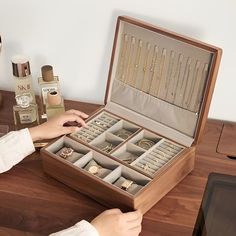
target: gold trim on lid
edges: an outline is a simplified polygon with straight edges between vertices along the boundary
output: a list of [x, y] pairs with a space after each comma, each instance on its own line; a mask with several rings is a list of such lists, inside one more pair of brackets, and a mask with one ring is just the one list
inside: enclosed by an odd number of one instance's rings
[[12, 58], [12, 63], [13, 75], [17, 77], [25, 77], [31, 74], [29, 60], [25, 56], [19, 55], [17, 55]]
[[41, 67], [41, 71], [43, 80], [47, 82], [52, 81], [54, 80], [53, 69], [54, 68], [50, 65], [45, 65]]

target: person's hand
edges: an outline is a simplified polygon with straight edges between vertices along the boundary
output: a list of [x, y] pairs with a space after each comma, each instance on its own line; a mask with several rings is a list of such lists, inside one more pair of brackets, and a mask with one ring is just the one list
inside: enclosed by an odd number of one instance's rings
[[102, 213], [95, 218], [91, 223], [97, 230], [98, 231], [100, 236], [138, 236], [141, 231], [142, 213], [141, 215], [140, 211], [135, 211], [126, 213], [122, 213], [119, 209], [110, 209], [112, 210], [107, 210]]
[[29, 130], [33, 141], [45, 139], [49, 139], [57, 137], [62, 135], [67, 134], [74, 132], [75, 132], [79, 129], [78, 126], [73, 126], [65, 127], [64, 124], [68, 122], [75, 122], [79, 123], [83, 126], [85, 126], [86, 125], [84, 120], [82, 119], [88, 117], [88, 115], [84, 113], [77, 110], [68, 110], [68, 111], [52, 118], [48, 121], [40, 125], [30, 128]]

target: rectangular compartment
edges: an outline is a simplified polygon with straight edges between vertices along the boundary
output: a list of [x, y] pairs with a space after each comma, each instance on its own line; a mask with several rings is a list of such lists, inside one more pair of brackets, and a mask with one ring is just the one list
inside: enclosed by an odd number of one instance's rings
[[119, 118], [105, 112], [102, 112], [88, 120], [87, 127], [83, 127], [77, 132], [72, 134], [72, 138], [73, 137], [78, 140], [86, 143], [90, 143], [91, 142], [102, 134], [103, 134], [112, 127], [120, 120]]
[[95, 139], [89, 144], [102, 152], [106, 153], [110, 153], [118, 146], [123, 142], [123, 139], [120, 138], [116, 136], [111, 133], [107, 132], [104, 133]]
[[125, 163], [130, 164], [133, 162], [140, 156], [144, 153], [144, 150], [130, 143], [126, 143], [128, 144], [122, 146], [122, 147], [118, 149], [114, 152], [113, 151], [112, 156]]
[[[86, 147], [67, 137], [68, 136], [63, 136], [52, 144], [47, 148], [48, 152], [56, 158], [61, 159], [64, 161], [72, 163], [72, 164], [75, 163], [88, 153], [90, 150]], [[63, 148], [71, 148], [72, 150], [71, 155], [70, 155], [67, 157], [66, 157], [60, 154]]]
[[139, 127], [129, 122], [122, 120], [121, 120], [115, 125], [110, 130], [111, 134], [112, 133], [116, 136], [124, 140], [126, 140], [131, 137], [138, 131], [142, 128], [140, 127]]
[[132, 143], [145, 151], [149, 150], [150, 149], [157, 144], [162, 140], [162, 137], [159, 136], [146, 130], [142, 130], [142, 131], [138, 133], [135, 137], [130, 140], [129, 142]]
[[131, 176], [130, 170], [126, 168], [123, 166], [119, 166], [104, 179], [107, 182], [111, 184], [121, 190], [131, 195], [135, 195], [142, 189], [150, 182], [150, 179], [145, 176], [140, 174], [137, 172], [133, 172]]

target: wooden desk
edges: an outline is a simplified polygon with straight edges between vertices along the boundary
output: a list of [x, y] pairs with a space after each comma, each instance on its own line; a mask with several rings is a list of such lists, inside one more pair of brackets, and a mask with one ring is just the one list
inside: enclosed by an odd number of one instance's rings
[[[84, 195], [73, 190], [48, 176], [43, 173], [40, 155], [36, 152], [28, 157], [9, 171], [0, 175], [0, 235], [46, 235], [70, 226], [74, 224], [82, 219], [91, 220], [105, 209], [104, 207]], [[225, 156], [216, 152], [217, 145], [223, 125], [221, 121], [208, 120], [202, 140], [199, 144], [197, 150], [196, 165], [194, 171], [189, 175], [160, 201], [148, 212], [144, 216], [143, 223], [142, 236], [187, 236], [191, 235], [201, 201], [208, 174], [211, 172], [216, 172], [236, 175], [236, 161], [229, 159]], [[11, 130], [14, 130], [12, 111], [12, 105], [14, 101], [13, 94], [9, 92], [2, 91], [3, 97], [3, 106], [0, 110], [0, 124], [9, 124]], [[93, 111], [100, 106], [96, 105], [69, 101], [65, 102], [67, 109], [72, 108], [78, 109], [88, 113]]]

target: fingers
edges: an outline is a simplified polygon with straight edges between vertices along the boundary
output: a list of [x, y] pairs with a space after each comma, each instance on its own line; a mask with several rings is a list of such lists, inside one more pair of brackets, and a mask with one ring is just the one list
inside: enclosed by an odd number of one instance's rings
[[125, 213], [123, 214], [127, 223], [126, 222], [127, 226], [127, 230], [128, 229], [132, 230], [137, 228], [141, 228], [142, 216], [142, 214], [138, 211], [134, 211], [136, 212], [131, 212]]
[[133, 221], [128, 221], [127, 224], [127, 228], [129, 229], [133, 229], [141, 226], [142, 218], [142, 217], [139, 218]]
[[128, 221], [136, 221], [136, 220], [141, 222], [142, 220], [142, 215], [140, 211], [138, 210], [135, 211], [124, 213], [125, 220]]
[[139, 235], [141, 232], [142, 228], [141, 223], [140, 225], [134, 228], [128, 230], [129, 234], [127, 234], [131, 236], [134, 235]]
[[75, 114], [67, 113], [66, 113], [64, 117], [63, 115], [63, 123], [75, 121], [79, 123], [83, 126], [86, 126], [86, 124], [84, 120], [79, 116]]
[[73, 114], [79, 116], [83, 118], [88, 118], [88, 115], [80, 111], [73, 109], [69, 109], [71, 110], [66, 111], [66, 113], [71, 114]]
[[77, 127], [71, 126], [73, 127], [63, 127], [62, 133], [64, 134], [68, 134], [73, 133], [79, 130], [79, 127]]

